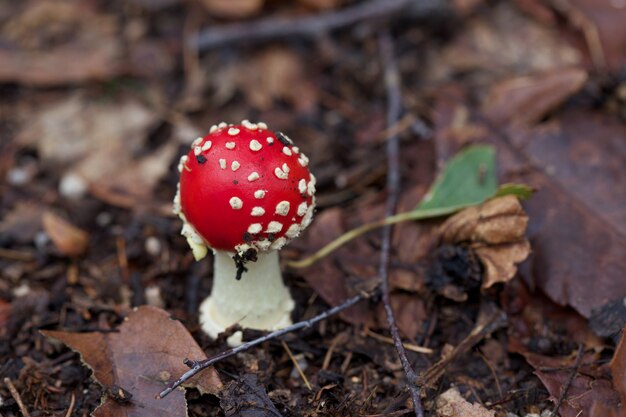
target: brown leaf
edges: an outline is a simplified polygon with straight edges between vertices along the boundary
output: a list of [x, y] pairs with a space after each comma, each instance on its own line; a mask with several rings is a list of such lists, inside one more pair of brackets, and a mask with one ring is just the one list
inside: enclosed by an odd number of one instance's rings
[[269, 110], [277, 100], [283, 100], [294, 106], [298, 111], [304, 113], [310, 111], [317, 103], [317, 90], [306, 73], [306, 67], [301, 57], [290, 49], [274, 47], [265, 50], [248, 58], [243, 62], [236, 62], [231, 66], [225, 67], [222, 73], [218, 73], [213, 81], [221, 95], [226, 96], [233, 93], [236, 88], [240, 89], [251, 104], [261, 110]]
[[[157, 115], [135, 99], [124, 98], [108, 101], [95, 101], [81, 95], [73, 95], [23, 116], [28, 122], [17, 136], [17, 142], [23, 145], [34, 146], [38, 149], [40, 157], [47, 162], [62, 164], [73, 163], [87, 157], [92, 157], [91, 165], [113, 164], [118, 168], [131, 158], [132, 154], [141, 150], [147, 130], [157, 121]], [[114, 158], [112, 162], [103, 160], [107, 158]], [[102, 157], [94, 156], [103, 151]], [[112, 153], [114, 148], [116, 153]]]
[[[580, 361], [580, 368], [575, 372], [574, 377], [559, 410], [561, 417], [579, 417], [583, 415], [591, 415], [591, 410], [595, 403], [601, 403], [608, 409], [617, 410], [619, 403], [619, 395], [614, 389], [606, 371], [606, 366], [598, 366], [598, 353], [590, 352], [585, 354]], [[509, 350], [522, 355], [531, 366], [535, 369], [535, 373], [549, 392], [551, 401], [557, 402], [574, 371], [573, 366], [577, 359], [576, 354], [565, 357], [549, 357], [534, 353], [521, 346], [519, 342], [514, 339], [510, 339]]]
[[5, 336], [6, 329], [6, 325], [9, 320], [11, 312], [11, 303], [5, 301], [0, 298], [0, 337]]
[[616, 349], [613, 357], [610, 363], [610, 368], [612, 373], [613, 385], [621, 397], [622, 401], [622, 408], [626, 408], [626, 327], [622, 333], [622, 337]]
[[45, 162], [66, 167], [65, 175], [82, 180], [94, 195], [111, 204], [132, 207], [149, 202], [154, 187], [167, 172], [177, 151], [177, 145], [173, 142], [164, 144], [159, 148], [138, 158], [133, 155], [143, 150], [145, 140], [149, 130], [157, 121], [159, 115], [135, 99], [121, 97], [109, 101], [97, 102], [81, 95], [75, 95], [42, 109], [30, 116], [31, 120], [18, 135], [18, 141], [22, 144], [36, 147]]
[[483, 104], [483, 112], [496, 123], [511, 123], [517, 125], [531, 125], [541, 120], [547, 114], [559, 106], [568, 98], [582, 88], [587, 79], [587, 72], [579, 68], [561, 69], [536, 75], [507, 79], [492, 86]]
[[451, 78], [455, 74], [480, 73], [481, 80], [501, 76], [524, 75], [529, 73], [557, 68], [565, 68], [577, 65], [581, 62], [581, 53], [568, 43], [557, 29], [542, 25], [519, 13], [511, 2], [504, 2], [475, 15], [474, 19], [468, 19], [465, 28], [432, 59], [427, 70], [431, 81]]
[[219, 17], [237, 19], [249, 17], [255, 15], [262, 9], [265, 0], [201, 0], [202, 3], [207, 11], [211, 14]]
[[50, 211], [43, 212], [42, 221], [44, 229], [60, 253], [66, 256], [77, 257], [85, 253], [89, 243], [89, 236], [85, 231], [77, 227]]
[[[599, 308], [613, 300], [626, 296], [626, 282], [622, 273], [626, 268], [626, 213], [622, 206], [626, 198], [626, 171], [622, 169], [626, 155], [626, 126], [615, 117], [585, 107], [574, 110], [568, 109], [556, 114], [547, 122], [534, 126], [509, 126], [506, 122], [495, 130], [470, 117], [468, 122], [482, 127], [486, 133], [481, 139], [496, 145], [501, 179], [505, 182], [524, 182], [539, 190], [524, 206], [529, 216], [528, 236], [533, 248], [533, 254], [525, 265], [523, 275], [535, 287], [542, 289], [551, 299], [561, 305], [570, 305], [585, 317], [589, 317], [593, 309]], [[440, 89], [440, 98], [435, 109], [440, 158], [445, 158], [456, 151], [461, 144], [448, 134], [455, 109], [467, 101], [462, 90], [455, 84], [454, 88]]]
[[[160, 180], [167, 172], [173, 159], [178, 151], [178, 146], [174, 143], [168, 143], [153, 153], [138, 160], [129, 161], [126, 166], [115, 172], [113, 164], [117, 161], [111, 158], [112, 165], [103, 169], [103, 174], [93, 170], [93, 165], [88, 164], [92, 158], [88, 158], [76, 168], [77, 172], [89, 180], [91, 189], [95, 196], [115, 206], [122, 198], [130, 201], [130, 206], [150, 199], [154, 188]], [[105, 175], [110, 172], [116, 175]]]
[[[619, 401], [610, 381], [605, 379], [598, 379], [585, 375], [577, 374], [570, 387], [567, 395], [560, 409], [560, 413], [562, 417], [577, 417], [583, 415], [590, 415], [590, 409], [597, 402], [603, 403], [608, 407], [612, 409], [616, 409], [618, 405]], [[560, 396], [571, 371], [542, 372], [537, 370], [537, 375], [551, 395], [551, 400], [556, 402]]]
[[470, 207], [449, 218], [441, 227], [440, 231], [443, 242], [451, 244], [469, 243], [484, 265], [485, 271], [482, 288], [486, 289], [499, 282], [507, 282], [515, 276], [518, 264], [527, 258], [530, 253], [530, 245], [524, 236], [528, 222], [528, 218], [517, 198], [513, 196], [505, 196], [490, 200], [478, 206]]
[[481, 405], [476, 403], [472, 404], [462, 397], [457, 388], [455, 387], [446, 391], [437, 398], [436, 405], [436, 412], [438, 417], [495, 417], [495, 411], [488, 410]]
[[[183, 390], [176, 390], [163, 399], [156, 400], [156, 394], [188, 369], [182, 362], [184, 358], [199, 360], [206, 359], [205, 354], [181, 323], [170, 319], [167, 312], [152, 306], [143, 306], [134, 310], [125, 320], [116, 333], [76, 333], [60, 331], [41, 331], [45, 336], [57, 339], [81, 354], [82, 361], [92, 370], [97, 381], [106, 388], [120, 387], [133, 395], [128, 403], [117, 402], [107, 397], [93, 415], [97, 417], [122, 416], [143, 417], [178, 416], [187, 415], [186, 401]], [[202, 393], [218, 394], [222, 384], [214, 368], [210, 368], [192, 379], [189, 386], [198, 388]]]
[[499, 282], [506, 282], [512, 279], [517, 272], [517, 265], [525, 260], [531, 252], [530, 243], [525, 239], [519, 241], [505, 244], [495, 245], [481, 245], [473, 248], [485, 267], [485, 271], [483, 279], [482, 288], [488, 288]]
[[31, 243], [37, 234], [41, 229], [41, 218], [44, 210], [40, 205], [33, 202], [27, 202], [23, 201], [16, 204], [14, 208], [6, 214], [0, 224], [0, 233], [6, 236], [10, 236], [14, 240], [19, 243]]
[[626, 8], [610, 0], [571, 0], [561, 4], [561, 12], [570, 23], [570, 28], [578, 34], [580, 40], [577, 44], [583, 54], [588, 55], [588, 60], [599, 66], [607, 68], [611, 71], [618, 72], [626, 65], [626, 27], [623, 23], [626, 19]]
[[[391, 305], [395, 316], [396, 322], [403, 338], [414, 340], [422, 329], [423, 322], [427, 317], [426, 307], [423, 300], [413, 294], [399, 293], [392, 293], [390, 296]], [[383, 305], [379, 303], [376, 313], [376, 319], [379, 328], [388, 328], [387, 320]]]
[[[364, 282], [351, 282], [346, 278], [346, 274], [342, 268], [338, 268], [335, 259], [340, 259], [344, 256], [349, 256], [354, 253], [353, 245], [360, 242], [353, 242], [339, 249], [330, 256], [301, 271], [308, 284], [329, 304], [335, 306], [341, 303], [361, 290], [366, 290]], [[318, 248], [337, 237], [345, 231], [343, 212], [340, 208], [331, 208], [320, 213], [316, 218], [303, 238], [307, 241], [306, 246], [312, 248]], [[353, 324], [364, 324], [370, 322], [373, 317], [373, 313], [363, 302], [339, 314], [343, 319]], [[370, 268], [369, 274], [364, 274], [359, 276], [372, 276], [374, 269]]]
[[253, 374], [245, 374], [228, 384], [223, 393], [220, 404], [225, 413], [226, 417], [237, 417], [241, 416], [250, 417], [267, 417], [271, 416], [278, 417], [282, 415], [270, 399], [264, 387], [259, 381], [257, 375]]
[[114, 16], [97, 13], [86, 2], [58, 1], [30, 1], [20, 14], [11, 18], [8, 24], [3, 27], [1, 35], [8, 40], [0, 46], [0, 82], [15, 82], [39, 86], [47, 86], [97, 80], [106, 80], [122, 73], [122, 47], [117, 37], [118, 25]]
[[481, 205], [469, 207], [449, 218], [441, 227], [441, 235], [444, 243], [479, 242], [483, 242], [487, 244], [500, 244], [518, 240], [523, 238], [527, 227], [528, 219], [518, 199], [514, 196], [510, 195], [489, 200]]

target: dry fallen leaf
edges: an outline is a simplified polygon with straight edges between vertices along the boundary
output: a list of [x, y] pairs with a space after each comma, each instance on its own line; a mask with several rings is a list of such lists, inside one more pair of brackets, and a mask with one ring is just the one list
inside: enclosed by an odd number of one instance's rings
[[499, 82], [492, 86], [483, 103], [483, 112], [497, 123], [505, 122], [518, 125], [531, 125], [538, 122], [548, 113], [560, 105], [574, 93], [581, 89], [588, 78], [585, 70], [577, 68], [570, 68], [562, 70], [551, 71], [531, 76], [517, 77]]
[[449, 244], [470, 243], [472, 248], [485, 267], [482, 288], [486, 289], [499, 282], [507, 282], [515, 276], [518, 264], [528, 257], [530, 253], [530, 244], [524, 236], [528, 222], [528, 218], [518, 200], [515, 196], [505, 196], [490, 200], [480, 205], [467, 208], [448, 219], [441, 227], [440, 231], [443, 242]]
[[265, 0], [200, 0], [208, 12], [213, 15], [224, 18], [239, 19], [249, 17], [257, 14], [262, 8]]
[[472, 404], [462, 397], [456, 387], [454, 387], [446, 391], [437, 398], [436, 405], [436, 412], [438, 417], [494, 417], [496, 412], [485, 409], [481, 404]]
[[[366, 290], [365, 283], [361, 281], [353, 282], [346, 278], [346, 273], [343, 268], [338, 268], [335, 259], [348, 258], [355, 253], [367, 254], [371, 252], [371, 248], [358, 239], [332, 253], [334, 256], [323, 259], [310, 267], [302, 270], [302, 274], [311, 287], [330, 305], [334, 306], [338, 305], [350, 297], [355, 295], [361, 290]], [[338, 208], [330, 208], [320, 213], [311, 225], [309, 230], [303, 237], [306, 241], [306, 247], [318, 248], [342, 234], [346, 229], [342, 210]], [[372, 310], [364, 303], [360, 303], [342, 312], [340, 316], [349, 323], [362, 325], [371, 321], [373, 317]], [[356, 262], [352, 262], [367, 270], [354, 276], [374, 276], [375, 272], [374, 265], [366, 265]], [[342, 264], [348, 268], [352, 267], [352, 263], [348, 265]], [[353, 248], [358, 244], [358, 250]]]
[[17, 82], [32, 85], [47, 86], [97, 80], [105, 80], [119, 75], [123, 72], [122, 59], [123, 55], [122, 46], [117, 36], [119, 29], [115, 16], [99, 13], [93, 9], [89, 2], [51, 0], [53, 1], [28, 1], [20, 13], [8, 20], [7, 24], [0, 28], [0, 37], [5, 40], [0, 46], [0, 82]]
[[41, 219], [43, 212], [42, 206], [33, 202], [22, 201], [17, 203], [12, 210], [5, 214], [0, 224], [0, 234], [9, 237], [18, 243], [32, 243], [36, 235], [41, 229]]
[[[136, 309], [127, 317], [117, 332], [105, 333], [96, 332], [86, 333], [76, 333], [61, 331], [41, 331], [45, 336], [57, 339], [81, 354], [82, 361], [93, 371], [95, 379], [108, 390], [116, 390], [121, 388], [133, 395], [129, 402], [117, 402], [108, 397], [104, 397], [101, 406], [92, 414], [96, 417], [154, 417], [187, 416], [187, 410], [184, 390], [175, 390], [164, 399], [156, 400], [155, 395], [188, 369], [182, 362], [184, 358], [199, 360], [205, 359], [206, 355], [181, 323], [170, 318], [167, 312], [152, 306], [144, 306]], [[223, 386], [214, 368], [209, 368], [192, 379], [188, 386], [197, 388], [201, 393], [217, 394]]]
[[582, 61], [581, 53], [567, 42], [559, 31], [555, 28], [542, 25], [519, 13], [511, 2], [503, 2], [485, 12], [477, 13], [474, 18], [467, 20], [465, 30], [459, 32], [457, 37], [449, 43], [431, 60], [427, 70], [427, 76], [431, 81], [449, 79], [454, 73], [480, 73], [482, 81], [489, 76], [514, 75], [522, 75], [539, 71], [547, 71], [554, 68], [565, 68], [577, 65]]
[[[530, 219], [527, 234], [533, 248], [533, 253], [523, 267], [523, 276], [534, 288], [539, 288], [558, 304], [571, 306], [584, 316], [589, 317], [592, 311], [626, 295], [626, 281], [622, 276], [626, 266], [626, 214], [622, 203], [626, 197], [626, 170], [621, 169], [626, 151], [625, 143], [626, 127], [617, 117], [589, 108], [572, 109], [568, 106], [537, 126], [510, 125], [507, 119], [494, 129], [485, 124], [483, 119], [469, 117], [467, 124], [482, 128], [485, 133], [479, 139], [493, 144], [497, 147], [498, 165], [502, 180], [529, 184], [539, 191], [524, 205]], [[440, 88], [434, 112], [439, 158], [446, 158], [455, 153], [461, 143], [448, 133], [453, 124], [456, 108], [468, 102], [467, 93], [456, 84], [448, 88]], [[513, 108], [506, 114], [516, 114]], [[542, 120], [550, 115], [543, 114]]]
[[87, 249], [89, 242], [89, 236], [85, 231], [73, 225], [69, 222], [50, 211], [43, 212], [42, 221], [44, 229], [60, 253], [66, 256], [75, 257], [82, 255]]
[[[115, 162], [119, 164], [125, 158], [143, 149], [142, 145], [147, 131], [157, 120], [157, 114], [136, 100], [125, 98], [107, 101], [91, 99], [82, 95], [78, 94], [53, 103], [36, 111], [23, 115], [23, 119], [28, 121], [17, 135], [17, 142], [22, 145], [33, 146], [37, 148], [41, 159], [47, 162], [62, 164], [72, 163], [89, 156], [123, 145], [124, 154], [120, 151]], [[109, 158], [114, 155], [104, 155]]]
[[626, 412], [626, 328], [624, 328], [620, 342], [615, 351], [613, 358], [610, 363], [614, 387], [618, 392], [622, 400], [622, 412]]
[[304, 113], [310, 111], [318, 103], [317, 90], [306, 73], [306, 66], [301, 57], [291, 50], [283, 48], [273, 47], [247, 58], [245, 62], [236, 62], [230, 66], [224, 67], [222, 71], [216, 74], [212, 79], [219, 96], [226, 97], [233, 94], [236, 89], [240, 89], [251, 104], [261, 110], [268, 110], [273, 107], [276, 100], [283, 100], [293, 105], [298, 112]]
[[111, 204], [127, 207], [133, 207], [149, 202], [154, 187], [167, 172], [178, 148], [175, 142], [169, 142], [140, 157], [135, 157], [143, 148], [149, 130], [157, 121], [160, 115], [137, 100], [128, 98], [120, 98], [98, 102], [81, 95], [76, 95], [46, 107], [31, 115], [31, 120], [17, 136], [20, 144], [36, 147], [44, 161], [66, 167], [63, 179], [68, 178], [83, 183], [81, 188], [88, 189], [97, 197]]
[[260, 382], [257, 375], [253, 374], [244, 374], [228, 384], [224, 389], [220, 403], [226, 417], [258, 417], [281, 416], [281, 414], [269, 397], [264, 387]]

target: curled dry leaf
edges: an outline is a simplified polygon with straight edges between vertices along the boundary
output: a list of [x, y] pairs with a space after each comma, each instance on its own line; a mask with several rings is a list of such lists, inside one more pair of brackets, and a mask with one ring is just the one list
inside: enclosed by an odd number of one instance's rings
[[448, 390], [439, 396], [436, 402], [436, 412], [438, 417], [495, 417], [495, 411], [488, 410], [479, 404], [472, 404], [462, 397], [457, 388], [456, 387]]
[[530, 244], [524, 236], [528, 222], [528, 218], [516, 196], [504, 196], [487, 201], [480, 205], [467, 208], [448, 219], [441, 227], [440, 231], [443, 242], [449, 244], [470, 243], [471, 247], [482, 262], [485, 268], [482, 288], [486, 289], [499, 282], [507, 282], [513, 278], [517, 270], [517, 264], [525, 260], [530, 253]]
[[[195, 360], [206, 359], [206, 355], [181, 323], [171, 319], [166, 311], [150, 306], [144, 306], [136, 309], [127, 317], [117, 332], [107, 333], [94, 332], [88, 333], [76, 333], [61, 331], [41, 331], [46, 336], [59, 340], [81, 355], [83, 362], [93, 371], [95, 379], [108, 391], [122, 389], [132, 395], [129, 401], [121, 403], [105, 397], [99, 408], [92, 414], [96, 417], [122, 416], [150, 417], [187, 416], [187, 410], [184, 391], [176, 390], [166, 397], [159, 400], [155, 398], [157, 393], [188, 369], [183, 363], [184, 358]], [[201, 393], [217, 394], [222, 389], [222, 384], [214, 368], [210, 368], [190, 380], [189, 386], [197, 388]]]
[[66, 256], [75, 257], [82, 255], [87, 249], [89, 242], [89, 237], [87, 233], [59, 216], [50, 211], [43, 212], [42, 221], [44, 229], [60, 253]]

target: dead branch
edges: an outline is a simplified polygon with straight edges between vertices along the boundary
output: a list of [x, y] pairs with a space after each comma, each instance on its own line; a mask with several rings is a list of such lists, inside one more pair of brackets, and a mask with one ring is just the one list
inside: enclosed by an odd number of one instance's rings
[[360, 22], [377, 19], [387, 19], [404, 13], [410, 6], [412, 15], [416, 17], [430, 15], [435, 10], [445, 8], [445, 2], [438, 0], [432, 0], [416, 2], [412, 0], [369, 0], [346, 8], [317, 15], [298, 18], [288, 16], [282, 17], [270, 17], [251, 22], [234, 23], [205, 29], [199, 33], [193, 45], [201, 51], [225, 45], [244, 42], [249, 43], [257, 43], [274, 39], [283, 38], [291, 39], [296, 38], [310, 38], [342, 28], [351, 26]]
[[311, 327], [315, 324], [332, 316], [352, 306], [361, 301], [373, 297], [379, 289], [375, 288], [370, 292], [363, 292], [355, 296], [348, 299], [338, 306], [331, 308], [308, 320], [298, 322], [279, 330], [267, 334], [263, 336], [217, 354], [207, 359], [201, 361], [191, 360], [187, 358], [183, 361], [191, 369], [185, 373], [178, 379], [157, 395], [156, 398], [163, 398], [179, 386], [187, 381], [203, 370], [220, 361], [236, 354], [247, 350], [262, 343], [295, 331]]
[[[414, 407], [415, 417], [424, 417], [423, 407], [421, 403], [420, 388], [417, 384], [417, 376], [408, 360], [404, 346], [400, 337], [393, 310], [391, 304], [388, 279], [388, 273], [390, 261], [391, 236], [392, 226], [388, 225], [382, 229], [382, 238], [379, 271], [379, 283], [388, 325], [395, 347], [404, 371]], [[394, 126], [400, 118], [402, 110], [402, 99], [400, 87], [400, 78], [394, 54], [393, 42], [390, 34], [386, 31], [379, 36], [379, 44], [381, 59], [384, 66], [384, 81], [387, 93], [387, 123], [388, 127]], [[388, 197], [386, 203], [385, 217], [392, 216], [396, 211], [400, 190], [399, 147], [399, 139], [397, 135], [393, 135], [388, 138], [386, 148], [388, 165], [387, 184]]]

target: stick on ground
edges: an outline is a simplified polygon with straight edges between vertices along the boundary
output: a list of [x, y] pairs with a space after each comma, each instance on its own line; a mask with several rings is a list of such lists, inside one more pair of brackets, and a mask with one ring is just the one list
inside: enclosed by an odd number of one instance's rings
[[[407, 384], [414, 406], [415, 417], [423, 417], [424, 413], [420, 395], [420, 388], [417, 384], [417, 376], [410, 363], [400, 336], [391, 303], [388, 280], [389, 270], [392, 226], [388, 225], [382, 229], [382, 237], [379, 272], [379, 283], [388, 325], [396, 350], [406, 376]], [[384, 67], [384, 77], [387, 94], [387, 123], [388, 127], [394, 126], [400, 118], [402, 107], [402, 99], [400, 87], [400, 78], [394, 54], [393, 42], [389, 33], [385, 31], [379, 36], [379, 45], [381, 57]], [[395, 213], [399, 197], [400, 188], [399, 151], [399, 139], [396, 134], [388, 138], [386, 149], [388, 165], [387, 184], [388, 195], [386, 205], [385, 217], [390, 217]]]
[[197, 374], [215, 363], [267, 341], [298, 330], [311, 327], [315, 324], [332, 316], [352, 306], [361, 301], [374, 296], [377, 289], [373, 289], [372, 292], [364, 292], [348, 299], [338, 306], [331, 308], [316, 316], [308, 320], [298, 322], [279, 330], [269, 333], [268, 334], [217, 354], [207, 359], [200, 361], [185, 359], [184, 362], [191, 369], [185, 373], [177, 380], [156, 396], [156, 398], [163, 398], [179, 386]]

